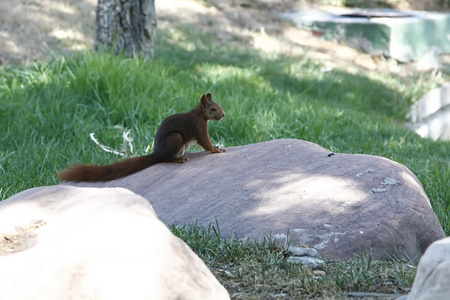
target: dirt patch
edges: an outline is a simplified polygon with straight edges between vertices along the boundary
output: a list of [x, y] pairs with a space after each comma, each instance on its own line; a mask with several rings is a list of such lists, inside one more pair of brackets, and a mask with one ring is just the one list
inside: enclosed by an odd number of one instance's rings
[[12, 62], [22, 62], [26, 60], [37, 60], [44, 59], [54, 54], [62, 51], [81, 50], [88, 49], [93, 43], [93, 34], [96, 0], [2, 0], [0, 6], [0, 18], [2, 21], [0, 24], [0, 59], [3, 63]]
[[[344, 63], [367, 69], [385, 69], [391, 71], [398, 66], [395, 62], [361, 53], [349, 47], [328, 42], [307, 31], [296, 28], [290, 24], [273, 17], [273, 12], [280, 12], [307, 9], [334, 10], [334, 7], [323, 5], [331, 2], [326, 0], [319, 1], [301, 0], [211, 0], [206, 2], [191, 0], [165, 0], [155, 1], [159, 28], [163, 28], [183, 24], [194, 24], [200, 32], [216, 32], [218, 41], [227, 44], [238, 44], [265, 51], [297, 55], [301, 54], [328, 61], [332, 65], [336, 63]], [[0, 64], [30, 60], [42, 60], [66, 52], [90, 49], [93, 45], [96, 0], [2, 0], [0, 6]], [[384, 0], [384, 5], [402, 9], [414, 9], [439, 10], [439, 6], [433, 0], [415, 1]]]

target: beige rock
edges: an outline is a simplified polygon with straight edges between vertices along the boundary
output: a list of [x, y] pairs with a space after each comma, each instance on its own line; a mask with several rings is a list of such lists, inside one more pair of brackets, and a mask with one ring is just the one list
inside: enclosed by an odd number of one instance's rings
[[450, 298], [450, 238], [446, 238], [433, 243], [427, 250], [420, 261], [417, 272], [411, 292], [409, 296], [404, 298], [410, 300], [423, 300], [427, 299], [440, 300], [446, 300]]
[[0, 203], [0, 299], [12, 299], [17, 300], [28, 299], [94, 299], [98, 300], [127, 299], [229, 299], [228, 294], [201, 260], [183, 241], [173, 235], [163, 223], [159, 221], [153, 209], [147, 200], [125, 189], [119, 188], [110, 189], [80, 188], [65, 186], [52, 186], [32, 189], [22, 192]]
[[228, 148], [226, 153], [218, 154], [203, 152], [190, 154], [191, 160], [184, 164], [162, 163], [127, 177], [112, 182], [75, 184], [79, 186], [114, 187], [126, 187], [149, 200], [160, 218], [166, 224], [184, 225], [196, 222], [205, 226], [219, 224], [222, 238], [234, 234], [240, 238], [246, 237], [261, 239], [270, 233], [283, 243], [289, 231], [290, 245], [304, 245], [318, 249], [321, 255], [328, 259], [348, 259], [359, 253], [372, 253], [376, 258], [385, 254], [418, 258], [433, 241], [444, 237], [444, 233], [420, 183], [414, 174], [406, 167], [383, 157], [357, 154], [336, 154], [329, 157], [329, 151], [315, 144], [306, 141], [286, 139]]

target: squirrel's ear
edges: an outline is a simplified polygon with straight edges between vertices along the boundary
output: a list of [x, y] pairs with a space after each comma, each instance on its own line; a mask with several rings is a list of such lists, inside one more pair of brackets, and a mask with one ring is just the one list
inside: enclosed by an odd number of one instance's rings
[[206, 108], [207, 101], [208, 101], [205, 95], [203, 94], [201, 98], [201, 103], [203, 108]]
[[206, 96], [209, 102], [212, 102], [212, 96], [209, 92], [207, 95], [208, 96]]

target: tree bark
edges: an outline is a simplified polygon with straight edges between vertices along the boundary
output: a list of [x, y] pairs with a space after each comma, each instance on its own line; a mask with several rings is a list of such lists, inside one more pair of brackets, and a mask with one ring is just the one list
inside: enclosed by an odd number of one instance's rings
[[141, 55], [145, 57], [151, 57], [154, 52], [154, 38], [156, 31], [156, 16], [154, 0], [98, 0], [96, 12], [95, 37], [94, 49], [97, 51], [102, 48], [113, 49], [116, 54], [120, 53], [124, 53], [128, 56]]

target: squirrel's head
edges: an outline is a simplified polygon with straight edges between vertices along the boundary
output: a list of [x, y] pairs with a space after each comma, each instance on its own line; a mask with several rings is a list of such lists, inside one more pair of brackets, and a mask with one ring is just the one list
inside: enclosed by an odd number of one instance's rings
[[225, 117], [225, 113], [223, 109], [222, 109], [220, 105], [212, 101], [212, 97], [210, 93], [206, 94], [208, 95], [202, 95], [200, 105], [203, 116], [208, 120], [212, 120], [219, 121]]

